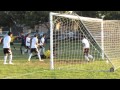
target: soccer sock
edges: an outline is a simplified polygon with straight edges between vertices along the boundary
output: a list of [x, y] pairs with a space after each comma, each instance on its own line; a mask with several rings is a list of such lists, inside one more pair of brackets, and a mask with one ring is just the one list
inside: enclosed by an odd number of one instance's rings
[[93, 56], [89, 54], [88, 57], [91, 59], [93, 59]]
[[37, 53], [39, 60], [41, 60], [41, 58], [40, 53]]
[[89, 61], [89, 59], [87, 55], [85, 55], [85, 60]]
[[39, 52], [40, 54], [42, 50], [42, 49], [40, 47]]
[[6, 63], [7, 59], [7, 55], [5, 55], [4, 58], [4, 63]]
[[33, 54], [31, 53], [29, 56], [28, 60], [30, 60]]
[[9, 55], [9, 63], [12, 63], [12, 55], [13, 54]]

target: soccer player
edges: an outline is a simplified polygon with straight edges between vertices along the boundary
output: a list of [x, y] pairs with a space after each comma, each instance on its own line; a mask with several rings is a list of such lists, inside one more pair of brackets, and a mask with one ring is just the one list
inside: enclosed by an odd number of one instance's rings
[[16, 51], [16, 49], [14, 45], [14, 41], [17, 37], [18, 39], [18, 36], [12, 36], [11, 39], [10, 46], [11, 44], [14, 48]]
[[23, 33], [24, 32], [22, 32], [20, 37], [19, 37], [21, 40], [21, 44], [20, 48], [21, 54], [24, 54], [24, 50], [22, 49], [26, 48], [25, 41], [25, 37]]
[[3, 45], [4, 59], [4, 63], [2, 64], [8, 64], [6, 61], [7, 61], [7, 58], [9, 54], [9, 64], [10, 64], [14, 64], [12, 62], [12, 53], [10, 45], [12, 34], [13, 36], [12, 32], [9, 32], [8, 35], [5, 36], [3, 40]]
[[94, 60], [93, 56], [89, 54], [90, 46], [89, 41], [85, 38], [86, 37], [82, 35], [82, 38], [83, 50], [85, 58], [85, 61], [86, 59], [89, 63], [89, 58], [93, 60]]
[[44, 45], [45, 47], [45, 39], [46, 35], [44, 33], [41, 39], [40, 40], [40, 44], [39, 42], [40, 47], [39, 52], [41, 56], [44, 55], [45, 49]]
[[26, 45], [26, 52], [29, 53], [30, 53], [30, 34], [28, 33], [26, 37], [26, 41], [25, 39]]
[[42, 58], [41, 57], [37, 47], [38, 47], [38, 39], [36, 33], [33, 38], [31, 40], [30, 44], [30, 48], [31, 48], [28, 60], [29, 62], [33, 54], [33, 52], [37, 53], [39, 60], [40, 61], [44, 61], [40, 59]]

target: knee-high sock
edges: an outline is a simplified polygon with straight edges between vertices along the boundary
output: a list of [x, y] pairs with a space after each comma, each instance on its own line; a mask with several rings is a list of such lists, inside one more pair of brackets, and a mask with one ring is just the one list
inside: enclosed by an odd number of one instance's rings
[[9, 57], [9, 63], [12, 63], [12, 54], [10, 54]]
[[40, 47], [39, 52], [40, 55], [42, 50], [42, 49]]
[[41, 57], [39, 52], [37, 53], [39, 60], [41, 60]]
[[7, 59], [7, 55], [5, 55], [4, 58], [4, 63], [6, 63]]
[[30, 60], [33, 54], [31, 52], [28, 59], [29, 60]]
[[85, 55], [85, 60], [89, 61], [89, 59], [87, 55]]

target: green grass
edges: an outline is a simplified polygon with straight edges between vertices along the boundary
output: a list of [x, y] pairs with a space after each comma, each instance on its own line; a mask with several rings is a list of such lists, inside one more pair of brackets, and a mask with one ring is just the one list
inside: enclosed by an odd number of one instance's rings
[[[109, 66], [100, 61], [96, 61], [95, 63], [87, 64], [83, 64], [83, 65], [80, 70], [71, 70], [63, 69], [57, 70], [59, 69], [54, 70], [50, 70], [50, 61], [49, 59], [45, 59], [44, 62], [39, 62], [38, 59], [34, 58], [31, 59], [31, 62], [27, 62], [28, 56], [27, 54], [23, 55], [20, 54], [19, 48], [19, 44], [14, 45], [16, 46], [17, 51], [12, 48], [13, 54], [13, 61], [14, 65], [3, 65], [3, 53], [1, 44], [0, 46], [0, 79], [119, 79], [120, 77], [120, 69], [118, 69], [114, 72], [105, 71], [108, 70]], [[78, 67], [78, 65], [74, 66], [72, 67]], [[63, 67], [64, 69], [65, 64], [62, 65], [64, 65]], [[48, 47], [47, 45], [46, 50]], [[101, 69], [104, 68], [104, 70]]]

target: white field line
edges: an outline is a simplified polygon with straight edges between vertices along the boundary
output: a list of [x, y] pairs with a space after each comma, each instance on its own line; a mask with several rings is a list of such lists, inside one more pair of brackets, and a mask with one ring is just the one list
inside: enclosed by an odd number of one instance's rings
[[6, 77], [1, 79], [13, 79], [23, 76], [30, 75], [36, 73], [47, 71], [48, 70], [42, 70], [44, 71], [39, 71], [28, 73], [18, 75]]

